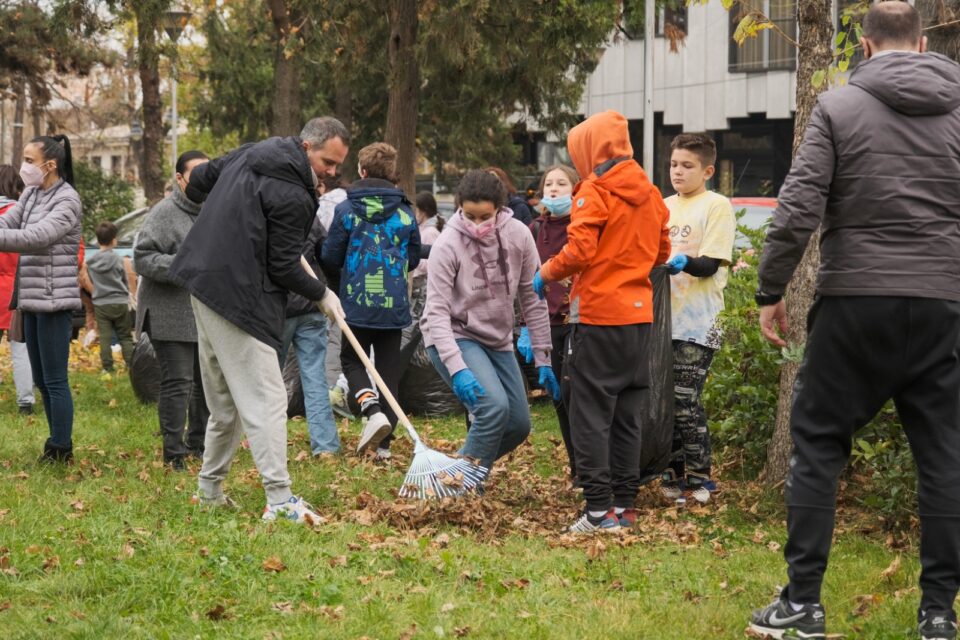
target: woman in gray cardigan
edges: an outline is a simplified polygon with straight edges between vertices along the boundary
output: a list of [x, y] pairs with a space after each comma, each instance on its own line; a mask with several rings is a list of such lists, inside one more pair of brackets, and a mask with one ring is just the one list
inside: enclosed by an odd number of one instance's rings
[[[185, 457], [191, 455], [202, 459], [206, 423], [209, 416], [200, 375], [196, 327], [188, 292], [171, 282], [168, 276], [168, 269], [200, 211], [201, 205], [187, 198], [184, 191], [193, 168], [208, 161], [207, 156], [198, 151], [187, 151], [179, 157], [176, 166], [176, 184], [171, 195], [155, 205], [148, 215], [138, 235], [134, 253], [134, 270], [142, 277], [137, 308], [137, 329], [148, 334], [156, 354], [161, 374], [158, 413], [163, 442], [163, 459], [175, 470], [185, 470]], [[188, 427], [184, 435], [185, 418], [189, 410]]]
[[72, 161], [69, 142], [65, 135], [32, 139], [24, 148], [20, 175], [26, 187], [17, 203], [0, 218], [0, 251], [21, 253], [14, 297], [23, 319], [23, 331], [35, 384], [41, 393], [50, 434], [40, 462], [68, 462], [72, 457], [73, 404], [68, 379], [68, 363], [72, 313], [81, 307], [78, 279], [78, 254], [81, 237], [81, 201], [73, 186]]

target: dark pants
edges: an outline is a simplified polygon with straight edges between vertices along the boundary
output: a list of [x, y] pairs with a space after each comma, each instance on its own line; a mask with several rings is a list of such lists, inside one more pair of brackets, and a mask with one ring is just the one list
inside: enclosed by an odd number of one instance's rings
[[711, 477], [711, 445], [706, 416], [702, 403], [702, 391], [715, 350], [695, 343], [674, 340], [673, 344], [674, 360], [674, 393], [675, 415], [670, 467], [676, 479], [686, 481], [687, 487], [695, 488]]
[[131, 362], [134, 349], [132, 334], [132, 323], [128, 304], [117, 304], [95, 305], [94, 310], [100, 344], [100, 356], [102, 365], [105, 370], [113, 370], [113, 360], [111, 344], [113, 334], [116, 333], [122, 352], [125, 364], [129, 367]]
[[648, 348], [651, 325], [598, 326], [579, 324], [571, 328], [563, 387], [570, 424], [578, 477], [590, 511], [608, 510], [610, 506], [632, 508], [640, 485], [641, 416], [639, 410], [642, 393], [649, 385]]
[[824, 297], [817, 300], [809, 313], [806, 352], [795, 383], [791, 422], [794, 447], [786, 487], [788, 538], [785, 551], [790, 581], [785, 594], [796, 603], [818, 602], [832, 539], [838, 478], [849, 458], [854, 433], [871, 420], [891, 397], [894, 401], [918, 467], [922, 609], [951, 610], [960, 582], [960, 419], [960, 302], [918, 298], [872, 297]]
[[[571, 325], [556, 325], [551, 327], [552, 346], [551, 359], [551, 366], [558, 380], [563, 381], [565, 377], [564, 363], [566, 359], [567, 340], [570, 333]], [[567, 453], [571, 477], [577, 477], [574, 450], [570, 430], [570, 420], [562, 397], [561, 400], [553, 402], [562, 437]]]
[[[375, 366], [391, 393], [397, 396], [401, 366], [400, 348], [402, 331], [398, 329], [368, 329], [348, 325], [367, 355], [372, 345], [374, 350]], [[351, 393], [356, 397], [367, 391], [380, 392], [372, 387], [370, 379], [362, 363], [344, 335], [341, 341], [341, 365]], [[380, 401], [380, 407], [394, 428], [397, 424], [397, 416], [385, 401]], [[392, 433], [378, 446], [388, 449], [393, 439]]]
[[47, 313], [23, 312], [24, 334], [35, 386], [40, 390], [50, 434], [48, 445], [66, 449], [72, 448], [73, 404], [68, 378], [69, 347], [72, 330], [72, 310]]
[[182, 458], [192, 451], [198, 453], [203, 451], [206, 426], [209, 416], [202, 384], [197, 343], [189, 342], [155, 340], [152, 342], [160, 370], [160, 389], [158, 401], [158, 414], [163, 443], [163, 457], [165, 461]]

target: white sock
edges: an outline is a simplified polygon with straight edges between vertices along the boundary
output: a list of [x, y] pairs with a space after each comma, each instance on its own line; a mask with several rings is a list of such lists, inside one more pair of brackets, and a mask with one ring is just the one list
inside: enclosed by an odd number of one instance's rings
[[626, 509], [621, 507], [616, 507], [614, 510], [616, 515], [620, 515], [624, 513]]
[[595, 511], [592, 510], [588, 511], [589, 518], [590, 517], [595, 519], [600, 518], [606, 515], [607, 511], [604, 510], [600, 511]]

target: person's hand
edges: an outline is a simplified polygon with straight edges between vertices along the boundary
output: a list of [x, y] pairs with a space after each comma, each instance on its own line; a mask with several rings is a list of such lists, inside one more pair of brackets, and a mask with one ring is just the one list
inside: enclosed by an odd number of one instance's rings
[[542, 301], [545, 297], [545, 283], [542, 277], [540, 272], [538, 271], [535, 275], [533, 279], [532, 287], [534, 291]]
[[527, 364], [532, 364], [534, 360], [534, 355], [532, 345], [530, 339], [529, 332], [527, 327], [522, 327], [517, 342], [517, 350], [523, 357]]
[[468, 368], [458, 371], [452, 378], [452, 382], [453, 390], [461, 402], [469, 408], [472, 408], [477, 402], [479, 397], [485, 396], [485, 391], [475, 377], [471, 370]]
[[788, 330], [787, 310], [784, 299], [773, 305], [760, 306], [760, 326], [763, 337], [772, 344], [779, 347], [787, 347], [787, 342], [780, 336], [785, 336]]
[[344, 312], [338, 297], [328, 286], [325, 293], [319, 304], [320, 310], [332, 321], [336, 323], [337, 317], [344, 317]]
[[683, 271], [690, 259], [684, 254], [678, 254], [668, 261], [665, 264], [670, 275], [676, 275]]
[[543, 366], [538, 367], [539, 375], [539, 384], [550, 394], [554, 401], [560, 401], [561, 397], [560, 385], [555, 376], [554, 372], [550, 366]]

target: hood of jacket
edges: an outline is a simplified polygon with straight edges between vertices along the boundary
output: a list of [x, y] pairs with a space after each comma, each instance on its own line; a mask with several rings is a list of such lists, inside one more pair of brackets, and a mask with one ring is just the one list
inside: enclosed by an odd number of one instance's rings
[[4, 209], [16, 203], [18, 201], [4, 196], [0, 195], [0, 210]]
[[[488, 234], [481, 240], [476, 239], [470, 232], [471, 222], [467, 221], [460, 212], [456, 212], [446, 223], [445, 226], [456, 230], [466, 238], [474, 243], [486, 245], [492, 245], [498, 243], [497, 233], [492, 233]], [[497, 231], [503, 231], [503, 227], [514, 217], [513, 211], [508, 208], [504, 207], [498, 211], [494, 226]]]
[[568, 135], [567, 144], [570, 157], [578, 173], [586, 179], [596, 178], [595, 169], [604, 163], [619, 158], [632, 158], [633, 150], [629, 136], [627, 119], [621, 114], [611, 109], [594, 115], [572, 128]]
[[202, 203], [197, 203], [190, 199], [180, 188], [178, 184], [174, 184], [173, 191], [170, 197], [173, 203], [179, 208], [192, 217], [198, 216], [202, 206]]
[[948, 113], [960, 107], [960, 66], [945, 56], [935, 53], [892, 52], [878, 57], [873, 57], [858, 64], [851, 77], [850, 84], [866, 91], [899, 113], [912, 116], [938, 115]]
[[347, 200], [353, 214], [371, 223], [382, 223], [389, 219], [400, 208], [401, 204], [411, 205], [403, 191], [386, 181], [374, 179], [365, 179], [357, 182], [347, 191]]
[[101, 250], [89, 258], [86, 262], [88, 270], [98, 273], [109, 273], [118, 268], [119, 264], [122, 268], [123, 258], [113, 250]]
[[248, 151], [248, 161], [250, 169], [256, 173], [266, 176], [282, 180], [305, 187], [313, 192], [316, 182], [316, 177], [309, 163], [306, 153], [301, 145], [301, 140], [297, 137], [273, 137], [256, 144]]

